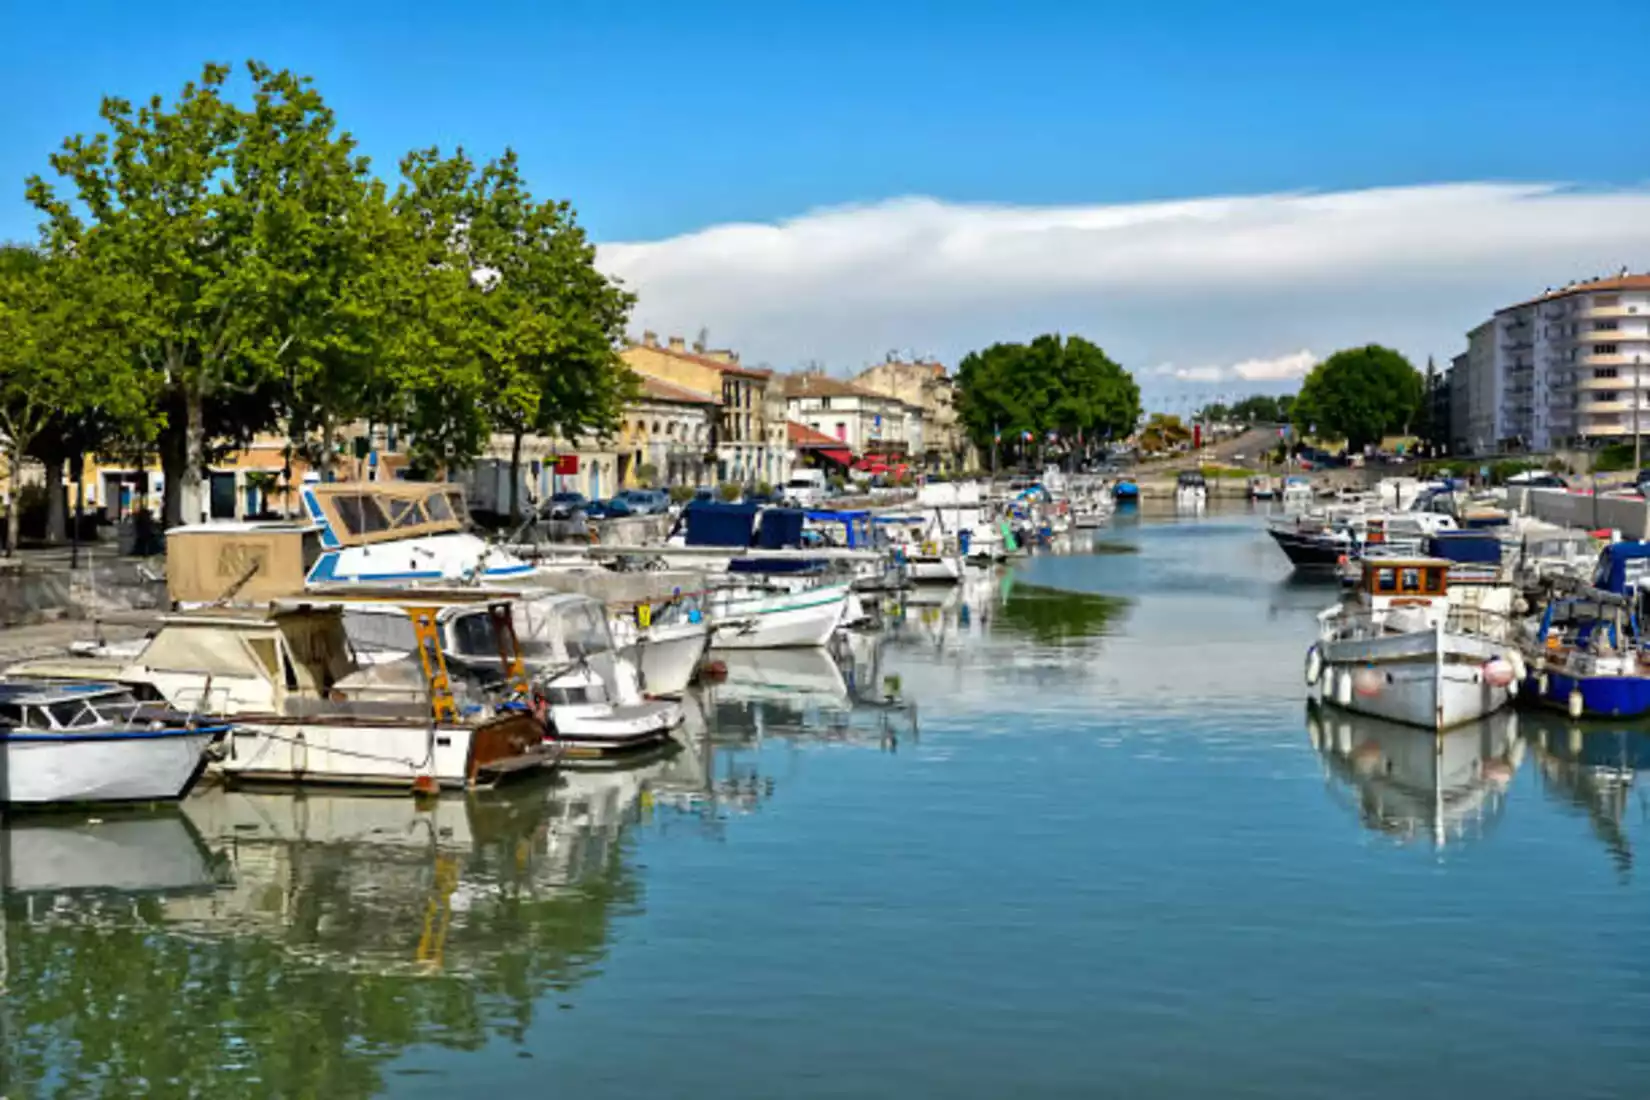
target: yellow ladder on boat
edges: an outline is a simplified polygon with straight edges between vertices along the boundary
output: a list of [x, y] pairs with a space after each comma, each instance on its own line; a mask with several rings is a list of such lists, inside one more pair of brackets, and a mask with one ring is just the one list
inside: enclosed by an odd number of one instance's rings
[[440, 639], [436, 607], [408, 607], [407, 612], [413, 625], [430, 697], [433, 717], [437, 722], [457, 720], [458, 712]]
[[514, 627], [510, 603], [495, 603], [488, 606], [505, 678], [513, 690], [525, 697], [530, 691], [530, 684], [520, 652], [519, 641]]

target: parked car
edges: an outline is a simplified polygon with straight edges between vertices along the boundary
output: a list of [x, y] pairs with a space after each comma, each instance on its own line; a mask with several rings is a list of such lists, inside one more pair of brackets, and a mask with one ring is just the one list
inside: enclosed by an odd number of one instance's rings
[[552, 519], [567, 519], [585, 508], [588, 502], [582, 493], [570, 491], [553, 493], [545, 505], [546, 514]]
[[584, 506], [584, 514], [591, 519], [601, 519], [624, 518], [635, 514], [626, 501], [620, 498], [613, 498], [608, 500], [591, 502]]
[[668, 509], [670, 497], [662, 491], [651, 489], [629, 489], [616, 494], [614, 500], [623, 501], [634, 515], [649, 515], [665, 513]]

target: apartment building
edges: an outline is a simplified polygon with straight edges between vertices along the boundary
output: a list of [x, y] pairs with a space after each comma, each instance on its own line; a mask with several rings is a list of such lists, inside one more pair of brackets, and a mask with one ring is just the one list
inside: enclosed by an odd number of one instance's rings
[[1650, 364], [1650, 275], [1623, 272], [1615, 276], [1573, 283], [1505, 308], [1469, 333], [1467, 354], [1453, 359], [1450, 383], [1456, 449], [1479, 453], [1510, 449], [1544, 451], [1567, 445], [1599, 443], [1633, 435], [1635, 414], [1641, 431], [1650, 431], [1650, 378], [1642, 373]]
[[914, 452], [933, 469], [957, 469], [969, 464], [970, 444], [957, 416], [953, 381], [942, 364], [932, 361], [891, 359], [862, 371], [854, 381], [861, 388], [895, 398], [907, 405], [919, 409], [922, 426], [922, 446]]
[[783, 384], [790, 420], [838, 441], [856, 456], [871, 454], [883, 455], [920, 456], [925, 452], [922, 408], [887, 394], [817, 372], [805, 372], [784, 377]]
[[772, 371], [741, 365], [737, 352], [727, 349], [712, 349], [696, 343], [690, 347], [683, 338], [671, 336], [661, 345], [655, 332], [644, 332], [641, 342], [625, 349], [620, 356], [631, 369], [644, 378], [653, 378], [696, 393], [720, 398], [709, 453], [714, 455], [714, 480], [747, 483], [763, 481], [778, 485], [788, 476], [790, 460], [783, 419], [770, 423], [778, 406], [769, 396]]

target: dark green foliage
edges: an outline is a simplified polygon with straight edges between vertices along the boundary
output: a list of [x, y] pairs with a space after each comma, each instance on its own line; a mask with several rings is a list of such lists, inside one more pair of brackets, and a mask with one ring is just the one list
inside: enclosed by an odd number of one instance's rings
[[1423, 397], [1423, 378], [1399, 352], [1374, 344], [1337, 352], [1311, 370], [1290, 412], [1295, 426], [1322, 437], [1345, 438], [1349, 450], [1357, 451], [1391, 433], [1406, 433], [1413, 425]]
[[999, 430], [1005, 444], [1016, 445], [1027, 430], [1038, 442], [1054, 431], [1068, 447], [1080, 436], [1088, 443], [1124, 438], [1133, 432], [1141, 414], [1139, 391], [1131, 375], [1108, 357], [1100, 347], [1078, 336], [1042, 335], [1028, 344], [997, 344], [965, 356], [957, 369], [959, 417], [977, 446], [988, 448]]

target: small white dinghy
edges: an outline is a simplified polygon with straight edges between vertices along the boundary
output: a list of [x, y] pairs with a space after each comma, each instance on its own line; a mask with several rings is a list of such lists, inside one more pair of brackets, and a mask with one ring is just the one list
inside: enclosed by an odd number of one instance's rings
[[140, 703], [129, 688], [114, 684], [15, 680], [0, 682], [0, 804], [18, 807], [44, 807], [92, 803], [172, 801], [183, 797], [203, 769], [205, 750], [230, 728], [224, 721], [200, 723], [162, 703]]
[[1354, 712], [1439, 731], [1481, 719], [1508, 704], [1524, 669], [1506, 619], [1480, 608], [1453, 607], [1447, 578], [1451, 563], [1444, 558], [1366, 558], [1358, 586], [1350, 600], [1319, 614], [1320, 638], [1308, 651], [1305, 670], [1308, 687], [1322, 699]]

